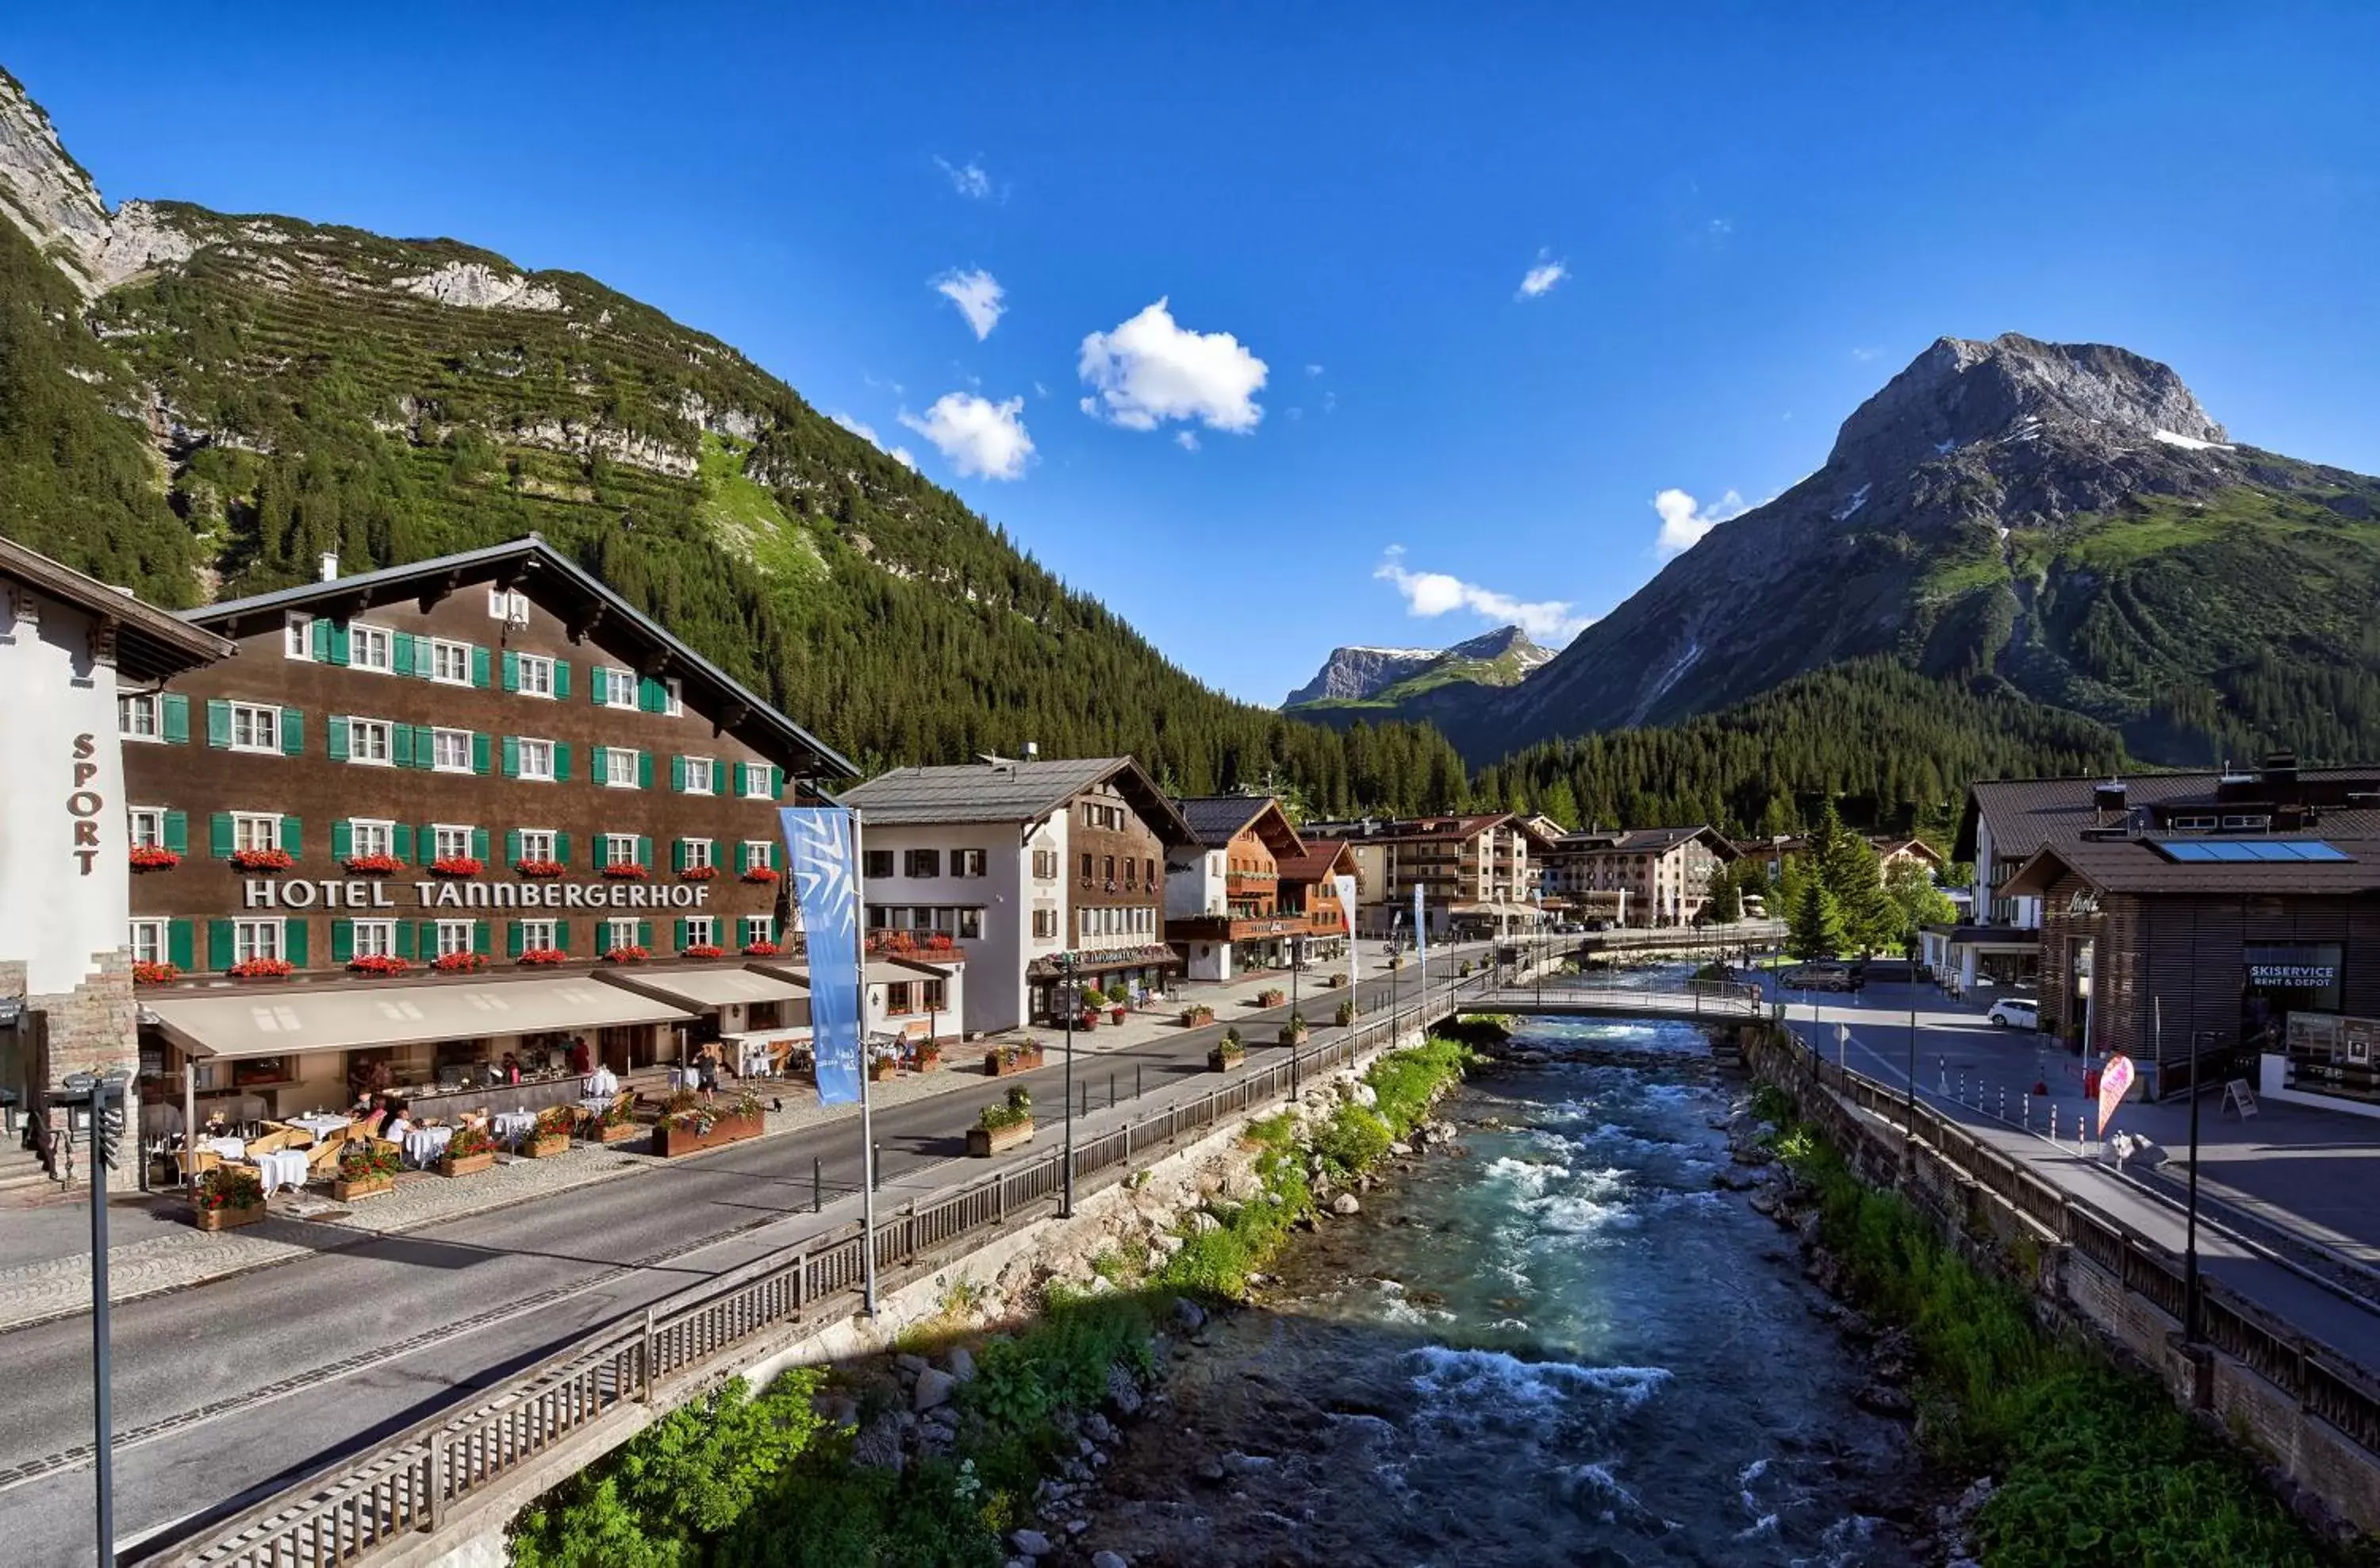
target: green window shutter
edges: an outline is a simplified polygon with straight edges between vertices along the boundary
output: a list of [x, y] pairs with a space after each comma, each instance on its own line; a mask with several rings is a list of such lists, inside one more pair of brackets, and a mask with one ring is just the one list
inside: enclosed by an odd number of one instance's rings
[[470, 652], [471, 684], [476, 687], [485, 689], [490, 684], [490, 660], [489, 651], [486, 648], [474, 645]]
[[638, 751], [638, 783], [640, 789], [650, 790], [653, 783], [653, 755], [648, 751]]
[[304, 754], [302, 711], [294, 708], [284, 708], [281, 711], [282, 749], [285, 755], [298, 756]]
[[507, 922], [507, 956], [517, 960], [526, 952], [524, 923], [516, 919]]
[[609, 670], [606, 666], [591, 665], [589, 676], [590, 701], [596, 706], [606, 705]]
[[554, 923], [554, 941], [557, 951], [567, 953], [570, 948], [569, 924], [567, 920], [557, 919]]
[[483, 828], [474, 827], [472, 831], [472, 856], [484, 863], [488, 859], [491, 842], [489, 831]]
[[638, 706], [643, 711], [658, 713], [666, 711], [666, 691], [661, 681], [646, 675], [638, 680]]
[[482, 732], [473, 732], [471, 739], [471, 761], [474, 774], [486, 775], [492, 771], [492, 744], [490, 735]]
[[674, 873], [682, 873], [686, 868], [687, 843], [684, 838], [672, 840], [672, 869]]
[[294, 857], [302, 854], [302, 821], [297, 815], [285, 814], [280, 818], [279, 835], [279, 846]]
[[352, 823], [348, 819], [335, 820], [333, 826], [332, 853], [334, 860], [344, 861], [352, 854]]
[[688, 945], [688, 920], [683, 917], [675, 918], [674, 938], [674, 949], [682, 953]]
[[567, 699], [570, 694], [570, 666], [567, 662], [557, 659], [553, 662], [552, 678], [552, 694], [556, 700]]
[[651, 923], [649, 919], [638, 919], [638, 944], [650, 950], [652, 944]]
[[339, 918], [332, 921], [332, 960], [335, 966], [346, 966], [354, 957], [354, 934], [352, 919]]
[[410, 676], [416, 673], [416, 639], [409, 634], [397, 633], [392, 636], [392, 671], [398, 675]]
[[566, 866], [571, 863], [572, 848], [572, 837], [567, 832], [555, 833], [555, 854], [558, 862]]
[[329, 662], [331, 658], [332, 638], [332, 624], [328, 619], [318, 617], [310, 622], [311, 656], [317, 662]]
[[483, 956], [492, 954], [492, 933], [490, 922], [484, 919], [474, 922], [473, 936], [473, 951]]
[[[435, 655], [431, 638], [418, 636], [413, 638], [412, 672], [418, 678], [430, 679], [435, 675]], [[434, 956], [434, 941], [429, 953]]]
[[611, 748], [601, 746], [590, 747], [589, 780], [592, 785], [599, 789], [605, 786], [608, 772], [607, 757]]
[[732, 784], [733, 794], [739, 798], [746, 793], [746, 764], [740, 760], [733, 764], [732, 774]]
[[328, 651], [328, 663], [344, 666], [349, 663], [349, 629], [343, 625], [332, 624], [329, 628]]
[[771, 779], [771, 795], [772, 798], [782, 798], [785, 779], [784, 770], [780, 766], [772, 766]]
[[[413, 939], [419, 958], [425, 963], [438, 956], [437, 922], [433, 919], [424, 918], [408, 924], [417, 931]], [[401, 926], [401, 930], [407, 928]]]
[[638, 864], [649, 871], [652, 865], [652, 848], [650, 837], [640, 835], [636, 840], [636, 857]]
[[236, 843], [233, 819], [228, 812], [216, 812], [212, 815], [210, 821], [210, 856], [218, 859], [228, 859], [234, 852]]
[[394, 937], [395, 954], [397, 958], [409, 962], [415, 959], [416, 954], [413, 922], [399, 920], [395, 923]]
[[206, 702], [206, 723], [207, 744], [210, 748], [221, 749], [230, 748], [232, 731], [230, 705], [226, 699], [212, 699]]
[[516, 650], [505, 649], [502, 654], [502, 687], [507, 692], [517, 692], [519, 676], [518, 668], [518, 656]]
[[507, 779], [517, 778], [519, 773], [519, 745], [517, 736], [504, 735], [502, 741], [502, 773]]
[[412, 824], [397, 823], [391, 830], [392, 851], [394, 857], [403, 864], [411, 865], [415, 862], [416, 833]]
[[187, 813], [180, 810], [169, 810], [164, 815], [163, 829], [164, 847], [176, 855], [185, 856], [188, 853], [188, 819]]
[[208, 968], [217, 970], [228, 970], [237, 960], [233, 920], [218, 918], [208, 920]]
[[189, 918], [173, 918], [167, 924], [166, 957], [169, 963], [181, 971], [188, 972], [193, 966], [193, 924]]
[[508, 830], [505, 841], [506, 852], [504, 864], [509, 867], [520, 863], [523, 855], [522, 835], [518, 830]]
[[552, 744], [553, 771], [554, 780], [559, 783], [568, 783], [571, 777], [571, 748], [567, 743], [557, 741]]
[[401, 723], [391, 723], [390, 759], [392, 765], [399, 767], [414, 767], [414, 726]]
[[345, 761], [349, 754], [350, 727], [347, 716], [334, 714], [328, 718], [326, 729], [326, 755], [333, 761]]
[[160, 701], [161, 731], [164, 742], [174, 744], [187, 744], [189, 737], [188, 699], [185, 695], [168, 694], [162, 697]]
[[682, 755], [674, 755], [672, 759], [671, 789], [674, 792], [683, 793], [686, 786], [687, 759]]
[[299, 970], [310, 966], [308, 923], [304, 918], [292, 917], [285, 919], [283, 956]]

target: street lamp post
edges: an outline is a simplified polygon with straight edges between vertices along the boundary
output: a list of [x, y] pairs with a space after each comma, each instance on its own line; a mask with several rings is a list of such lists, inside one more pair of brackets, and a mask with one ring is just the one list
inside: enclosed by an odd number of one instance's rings
[[106, 1198], [107, 1180], [122, 1129], [121, 1100], [128, 1076], [117, 1068], [103, 1074], [76, 1073], [65, 1079], [66, 1105], [81, 1101], [88, 1106], [87, 1176], [92, 1196], [91, 1209], [93, 1359], [93, 1394], [96, 1561], [103, 1568], [112, 1568], [117, 1560], [114, 1546], [113, 1505], [111, 1324], [109, 1307], [109, 1251]]
[[2190, 1108], [2190, 1164], [2188, 1183], [2185, 1258], [2185, 1296], [2184, 1343], [2195, 1343], [2198, 1338], [2201, 1316], [2202, 1287], [2197, 1246], [2201, 1066], [2204, 1060], [2204, 1043], [2217, 1037], [2215, 1030], [2202, 1030], [2194, 1034], [2189, 1078]]
[[1905, 1079], [1904, 1147], [1904, 1165], [1913, 1160], [1913, 1138], [1915, 1101], [1915, 1075], [1917, 1061], [1916, 1027], [1917, 1003], [1915, 990], [1912, 987], [1907, 1031], [1908, 1060]]
[[1299, 1029], [1299, 980], [1304, 953], [1303, 939], [1293, 937], [1288, 944], [1292, 976], [1291, 1015], [1285, 1030], [1289, 1039], [1291, 1051], [1290, 1073], [1290, 1094], [1293, 1102], [1298, 1094], [1298, 1058], [1302, 1039]]
[[1061, 1218], [1072, 1217], [1075, 1161], [1072, 1125], [1074, 1108], [1072, 1076], [1075, 1010], [1079, 1004], [1078, 984], [1075, 977], [1075, 957], [1071, 951], [1060, 954], [1060, 1001], [1064, 1015], [1062, 1183]]

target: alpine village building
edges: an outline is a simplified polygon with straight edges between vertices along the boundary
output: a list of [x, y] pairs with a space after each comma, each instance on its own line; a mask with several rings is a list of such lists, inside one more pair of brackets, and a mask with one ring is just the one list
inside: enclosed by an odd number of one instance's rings
[[187, 1062], [200, 1102], [230, 1096], [270, 1116], [342, 1106], [363, 1089], [395, 1088], [433, 1113], [477, 1107], [435, 1099], [486, 1084], [507, 1055], [552, 1093], [505, 1092], [505, 1105], [576, 1096], [566, 1057], [574, 1044], [619, 1074], [674, 1061], [698, 1042], [808, 1027], [807, 989], [786, 960], [789, 892], [776, 808], [805, 780], [854, 773], [854, 766], [536, 537], [347, 577], [326, 556], [322, 581], [190, 611], [182, 619], [229, 642], [232, 654], [163, 690], [125, 680], [118, 697], [131, 867], [129, 942], [144, 1011], [143, 1060], [176, 1100]]
[[1061, 760], [986, 756], [975, 763], [895, 769], [844, 792], [841, 800], [859, 812], [865, 925], [872, 950], [888, 955], [955, 952], [968, 966], [962, 1027], [972, 1034], [1064, 1019], [1069, 986], [1144, 996], [1162, 986], [1181, 962], [1164, 940], [1165, 867], [1169, 854], [1195, 838], [1179, 809], [1134, 759], [1123, 757]]
[[1412, 889], [1422, 887], [1432, 934], [1501, 934], [1517, 922], [1534, 923], [1541, 918], [1530, 896], [1536, 884], [1532, 858], [1546, 844], [1527, 822], [1509, 812], [1385, 820], [1372, 819], [1309, 823], [1300, 831], [1306, 843], [1344, 842], [1354, 857], [1358, 880], [1358, 927], [1366, 935], [1385, 936], [1410, 922]]
[[1227, 981], [1246, 971], [1343, 957], [1347, 929], [1333, 876], [1354, 871], [1354, 854], [1342, 843], [1326, 840], [1308, 845], [1275, 797], [1230, 795], [1184, 798], [1177, 803], [1194, 838], [1170, 851], [1167, 863], [1165, 933], [1193, 980]]
[[1585, 830], [1562, 835], [1544, 852], [1547, 904], [1567, 908], [1582, 918], [1640, 926], [1680, 926], [1693, 923], [1703, 911], [1713, 869], [1738, 858], [1737, 847], [1709, 826], [1620, 830]]

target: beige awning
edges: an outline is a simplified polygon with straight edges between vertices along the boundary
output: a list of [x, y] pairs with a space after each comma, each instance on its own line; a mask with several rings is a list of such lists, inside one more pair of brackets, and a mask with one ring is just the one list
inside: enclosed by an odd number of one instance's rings
[[740, 966], [622, 973], [605, 977], [611, 982], [703, 1011], [729, 1004], [747, 1004], [807, 999], [808, 989], [790, 979]]
[[199, 1055], [219, 1058], [273, 1055], [331, 1049], [348, 1050], [553, 1031], [587, 1031], [605, 1027], [687, 1021], [694, 1015], [678, 1006], [589, 978], [552, 978], [506, 982], [443, 983], [361, 988], [292, 988], [266, 992], [240, 986], [214, 994], [167, 995], [144, 1002], [175, 1043]]

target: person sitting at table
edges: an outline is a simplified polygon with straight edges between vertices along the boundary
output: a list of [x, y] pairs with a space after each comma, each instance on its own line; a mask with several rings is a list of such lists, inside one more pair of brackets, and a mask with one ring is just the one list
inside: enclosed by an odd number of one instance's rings
[[414, 1129], [414, 1124], [409, 1119], [406, 1103], [400, 1100], [389, 1102], [385, 1130], [380, 1136], [392, 1142], [401, 1142], [407, 1134]]
[[508, 1051], [503, 1056], [502, 1070], [504, 1081], [510, 1085], [516, 1085], [520, 1082], [521, 1073], [520, 1064], [515, 1052]]

